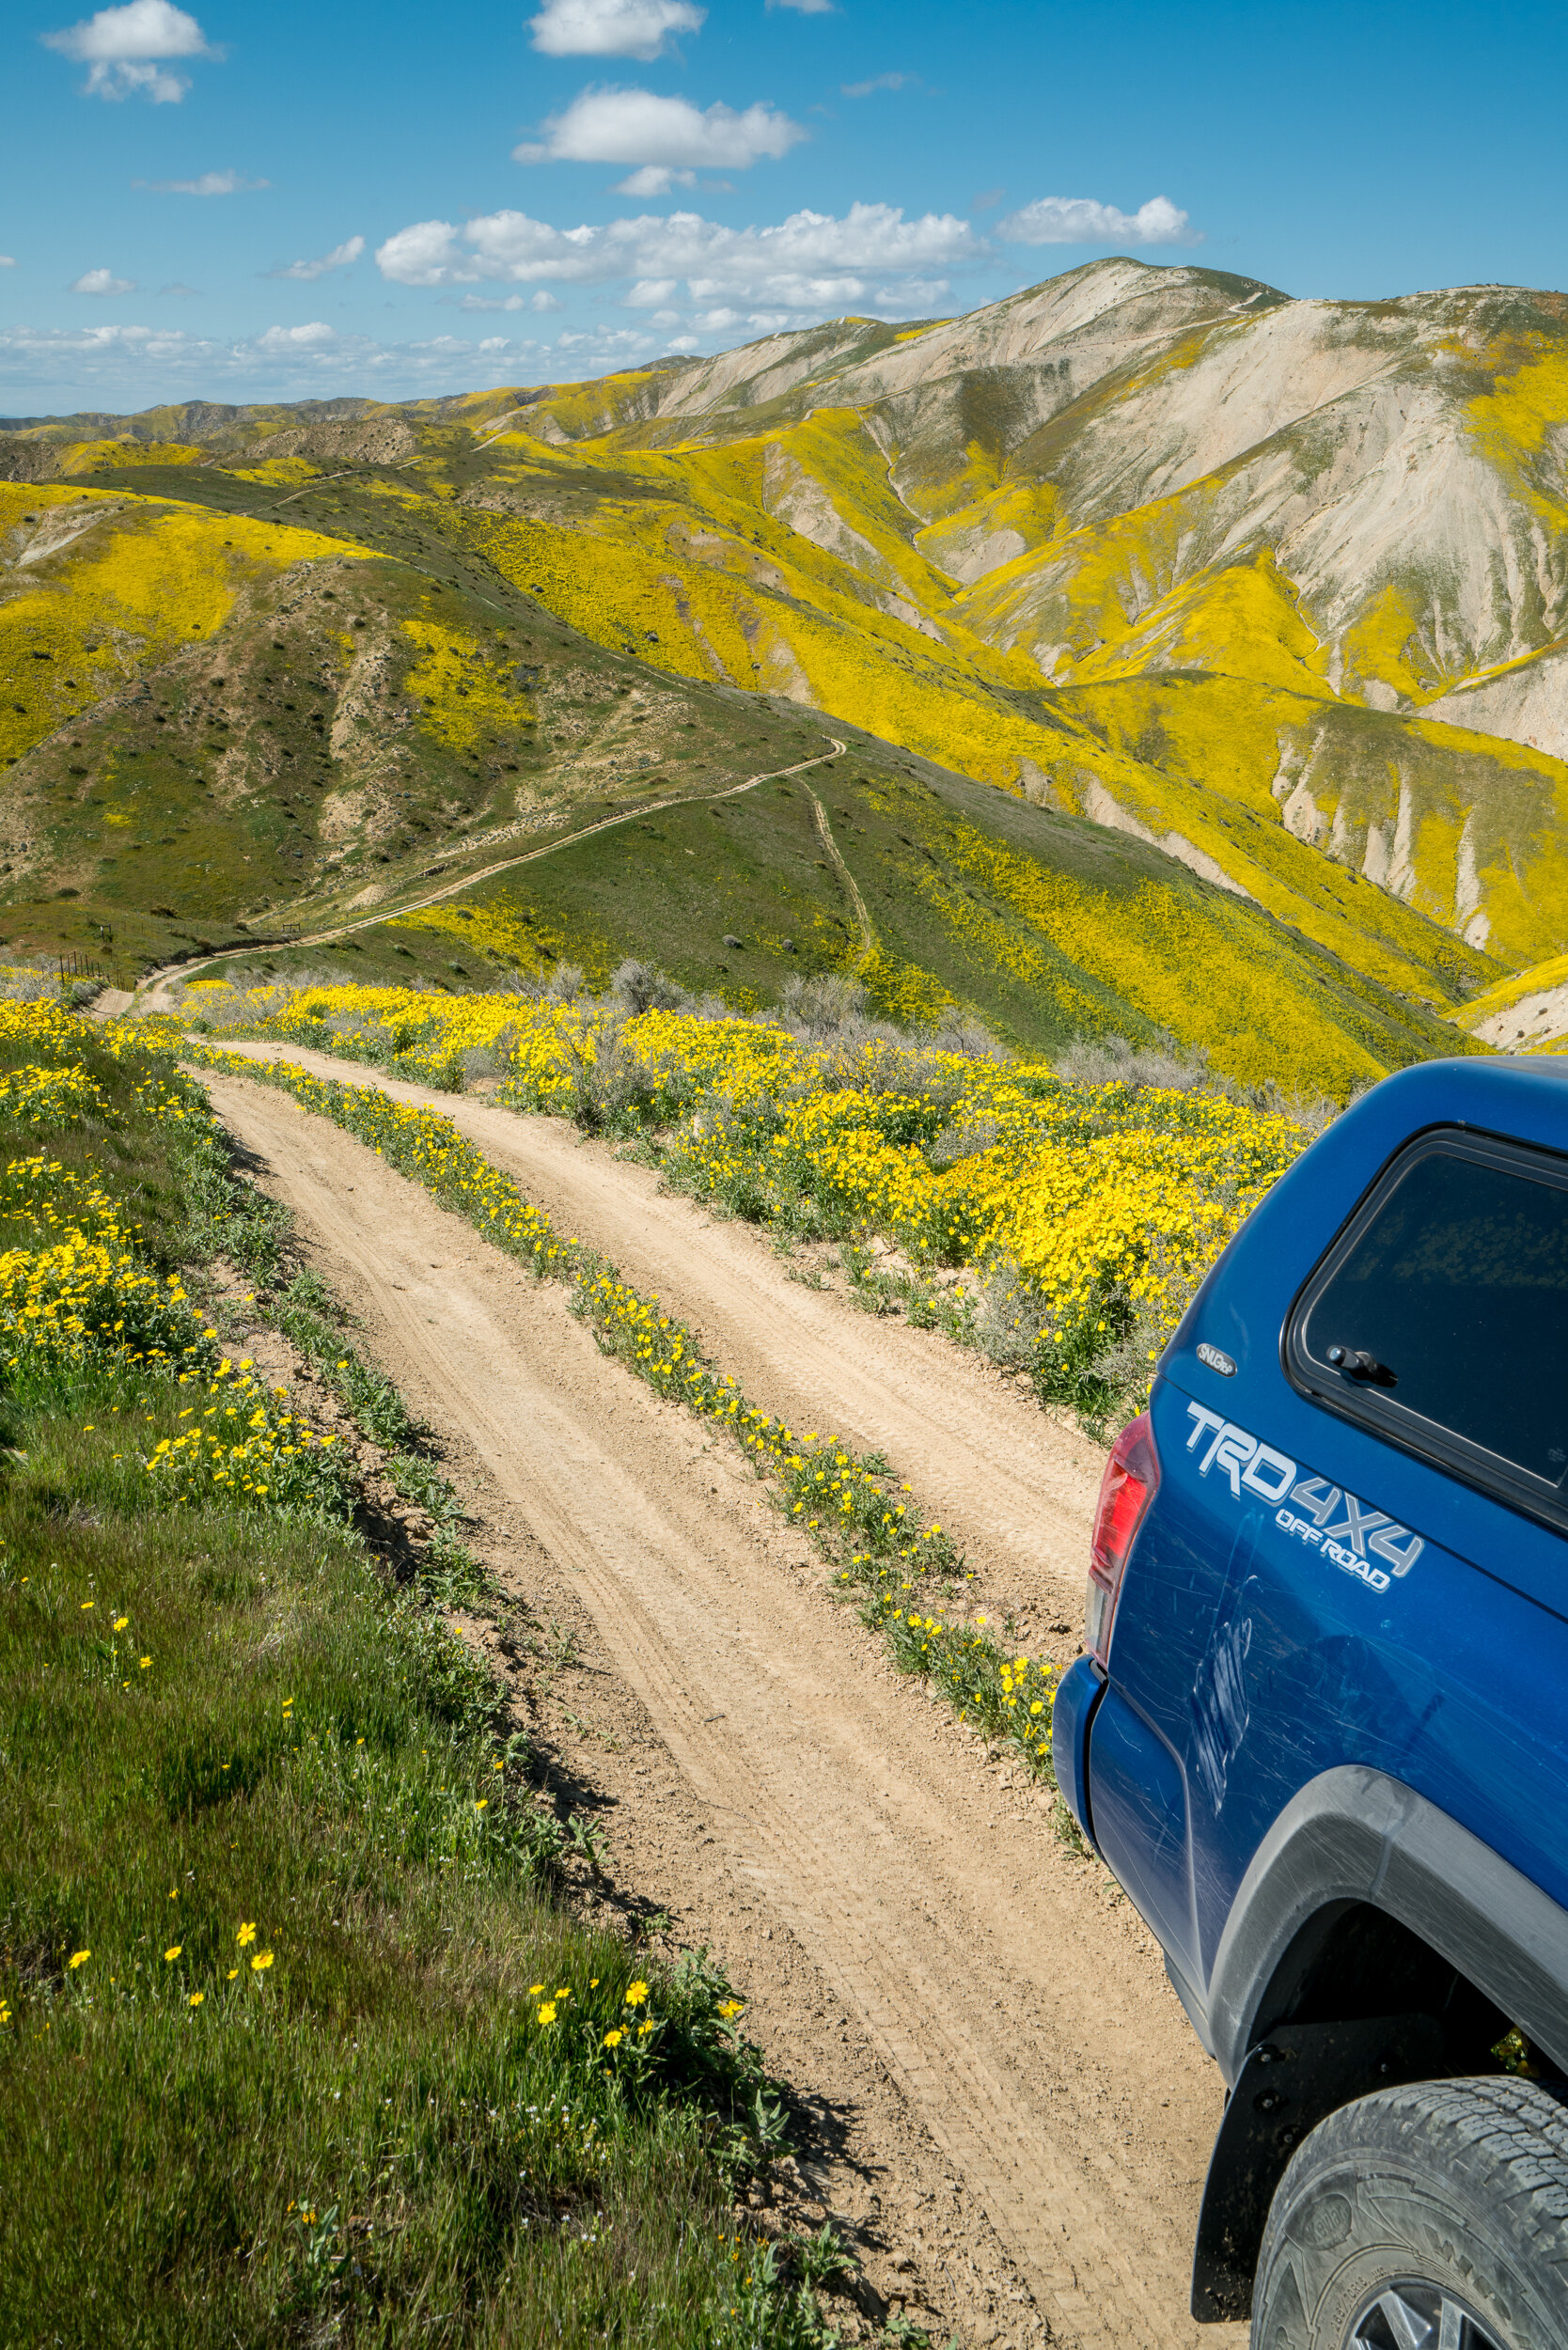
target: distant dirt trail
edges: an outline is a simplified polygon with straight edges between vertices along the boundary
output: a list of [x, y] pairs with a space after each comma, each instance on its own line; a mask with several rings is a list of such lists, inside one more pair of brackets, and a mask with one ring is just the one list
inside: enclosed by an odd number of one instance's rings
[[235, 1044], [247, 1058], [284, 1058], [321, 1076], [379, 1087], [396, 1100], [444, 1113], [564, 1231], [603, 1251], [640, 1293], [654, 1294], [695, 1332], [752, 1402], [798, 1429], [820, 1427], [866, 1449], [880, 1449], [965, 1549], [997, 1600], [1014, 1598], [1033, 1618], [1075, 1627], [1082, 1615], [1089, 1532], [1105, 1455], [1076, 1433], [1045, 1418], [1028, 1395], [1012, 1392], [987, 1366], [939, 1336], [866, 1315], [842, 1297], [793, 1280], [765, 1238], [747, 1225], [719, 1220], [686, 1198], [661, 1193], [655, 1173], [618, 1159], [605, 1144], [581, 1140], [569, 1123], [387, 1079], [373, 1070], [293, 1046]]
[[807, 786], [815, 812], [815, 820], [820, 838], [844, 885], [854, 906], [861, 934], [861, 961], [874, 954], [877, 945], [876, 937], [863, 896], [835, 839], [825, 806], [816, 791]]
[[[678, 794], [625, 809], [573, 831], [560, 834], [533, 848], [464, 873], [452, 882], [402, 903], [383, 904], [358, 920], [348, 920], [286, 940], [290, 948], [322, 945], [439, 903], [503, 872], [539, 859], [601, 833], [677, 806], [715, 801], [740, 795], [765, 782], [806, 772], [845, 754], [845, 742], [826, 735], [831, 750], [781, 770], [757, 773], [733, 785]], [[143, 1014], [169, 1010], [171, 987], [225, 960], [255, 957], [266, 948], [256, 942], [153, 971], [143, 983], [138, 1009]], [[840, 858], [839, 862], [864, 920], [864, 907]]]
[[[1131, 1911], [1058, 1844], [1032, 1799], [990, 1779], [980, 1746], [887, 1667], [853, 1618], [824, 1607], [818, 1575], [798, 1573], [800, 1543], [767, 1510], [739, 1455], [602, 1357], [557, 1288], [538, 1285], [364, 1147], [243, 1077], [211, 1076], [214, 1104], [295, 1212], [324, 1270], [360, 1308], [386, 1366], [481, 1463], [549, 1559], [572, 1573], [609, 1653], [712, 1822], [733, 1881], [789, 1928], [830, 1983], [997, 2234], [1035, 2303], [1009, 2339], [1090, 2350], [1240, 2350], [1241, 2328], [1197, 2329], [1186, 2313], [1187, 2248], [1220, 2092]], [[524, 1546], [513, 1579], [526, 1590], [529, 1551]]]

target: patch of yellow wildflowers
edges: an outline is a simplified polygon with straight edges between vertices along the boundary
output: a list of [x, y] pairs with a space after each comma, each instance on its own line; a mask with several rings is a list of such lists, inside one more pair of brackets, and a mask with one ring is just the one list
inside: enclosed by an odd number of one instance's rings
[[1061, 1081], [1045, 1065], [976, 1060], [918, 1046], [812, 1049], [768, 1022], [654, 1010], [623, 1019], [603, 1002], [549, 1003], [504, 993], [441, 997], [415, 990], [339, 986], [234, 995], [232, 1027], [384, 1059], [440, 1082], [455, 1054], [483, 1046], [507, 1061], [506, 1099], [519, 1107], [576, 1115], [583, 1074], [610, 1042], [632, 1077], [633, 1122], [658, 1135], [666, 1177], [681, 1187], [781, 1230], [896, 1241], [917, 1263], [1003, 1274], [1063, 1331], [1096, 1338], [1108, 1298], [1117, 1302], [1104, 1333], [1108, 1350], [1123, 1306], [1141, 1318], [1148, 1346], [1157, 1350], [1200, 1276], [1306, 1139], [1293, 1121], [1212, 1093]]
[[139, 1362], [165, 1363], [200, 1352], [204, 1338], [177, 1276], [160, 1277], [138, 1253], [134, 1230], [122, 1224], [118, 1205], [102, 1187], [41, 1153], [13, 1162], [0, 1173], [0, 1218], [29, 1234], [29, 1243], [0, 1251], [0, 1346], [10, 1368], [30, 1355], [81, 1358], [90, 1350], [108, 1347]]
[[26, 1128], [57, 1128], [79, 1124], [86, 1115], [103, 1116], [107, 1107], [101, 1090], [80, 1064], [65, 1067], [26, 1065], [0, 1076], [0, 1122]]
[[473, 634], [453, 630], [429, 615], [403, 622], [404, 633], [414, 644], [417, 657], [405, 681], [406, 691], [422, 702], [424, 727], [448, 748], [463, 756], [474, 753], [490, 731], [533, 723], [532, 713], [508, 691], [498, 666]]
[[162, 1438], [144, 1459], [145, 1469], [178, 1503], [196, 1503], [215, 1498], [279, 1507], [328, 1500], [337, 1482], [336, 1437], [319, 1435], [304, 1418], [272, 1400], [245, 1359], [237, 1364], [225, 1356], [200, 1387], [196, 1371], [180, 1374], [196, 1398], [179, 1414], [188, 1424], [175, 1436]]

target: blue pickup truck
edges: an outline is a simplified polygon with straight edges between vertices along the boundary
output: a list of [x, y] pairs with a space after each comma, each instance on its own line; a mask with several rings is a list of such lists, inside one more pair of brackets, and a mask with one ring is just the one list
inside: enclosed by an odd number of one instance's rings
[[1149, 1407], [1115, 1444], [1093, 1534], [1084, 1653], [1062, 1678], [1052, 1730], [1058, 1781], [1079, 1825], [1163, 1945], [1171, 1982], [1230, 2087], [1198, 2223], [1192, 2311], [1200, 2321], [1251, 2317], [1253, 2350], [1564, 2350], [1568, 2342], [1568, 1069], [1503, 1059], [1431, 1063], [1386, 1079], [1336, 1121], [1268, 1194], [1206, 1280], [1161, 1359]]

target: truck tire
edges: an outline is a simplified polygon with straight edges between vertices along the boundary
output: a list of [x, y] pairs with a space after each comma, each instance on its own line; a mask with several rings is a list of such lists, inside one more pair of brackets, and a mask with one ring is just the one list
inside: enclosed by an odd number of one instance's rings
[[1253, 2301], [1251, 2350], [1563, 2350], [1568, 2342], [1568, 2109], [1529, 2081], [1501, 2076], [1414, 2084], [1358, 2099], [1332, 2113], [1303, 2138], [1273, 2196], [1260, 2257]]

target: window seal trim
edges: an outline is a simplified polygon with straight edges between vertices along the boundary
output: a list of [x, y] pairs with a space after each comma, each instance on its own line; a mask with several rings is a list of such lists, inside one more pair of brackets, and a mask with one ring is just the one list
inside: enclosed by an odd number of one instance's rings
[[1448, 1474], [1484, 1496], [1561, 1535], [1568, 1534], [1568, 1480], [1556, 1488], [1478, 1444], [1384, 1397], [1377, 1388], [1325, 1385], [1323, 1368], [1308, 1355], [1301, 1333], [1309, 1314], [1396, 1184], [1419, 1159], [1441, 1153], [1516, 1172], [1568, 1193], [1568, 1155], [1539, 1144], [1455, 1122], [1431, 1125], [1410, 1136], [1385, 1160], [1296, 1291], [1287, 1313], [1280, 1339], [1280, 1363], [1290, 1386], [1309, 1402]]

